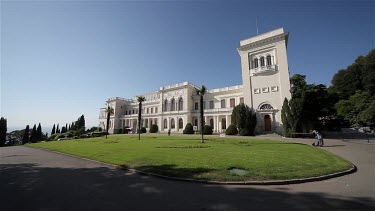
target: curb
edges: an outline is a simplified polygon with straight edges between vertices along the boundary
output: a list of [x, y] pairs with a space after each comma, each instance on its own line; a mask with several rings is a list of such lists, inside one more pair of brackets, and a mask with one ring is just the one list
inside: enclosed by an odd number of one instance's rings
[[113, 167], [117, 169], [128, 171], [144, 175], [152, 176], [161, 178], [166, 179], [178, 181], [198, 183], [212, 184], [227, 185], [261, 185], [265, 186], [272, 185], [281, 185], [298, 184], [310, 182], [315, 182], [325, 180], [342, 176], [354, 173], [358, 170], [356, 166], [353, 163], [351, 168], [347, 170], [340, 172], [324, 175], [316, 177], [311, 177], [298, 179], [282, 180], [255, 181], [219, 181], [199, 180], [188, 178], [183, 178], [167, 176], [143, 171], [140, 170], [124, 168], [123, 166], [111, 164], [78, 156], [55, 151], [49, 149], [26, 146], [31, 148], [43, 150], [71, 157], [85, 160], [98, 163], [104, 165]]

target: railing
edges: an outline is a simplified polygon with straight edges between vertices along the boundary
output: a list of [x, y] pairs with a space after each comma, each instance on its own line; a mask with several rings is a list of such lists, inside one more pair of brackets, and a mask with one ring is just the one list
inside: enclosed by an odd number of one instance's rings
[[266, 66], [261, 66], [256, 68], [250, 69], [250, 73], [251, 75], [255, 75], [267, 72], [276, 71], [277, 69], [277, 65], [268, 65]]
[[[212, 109], [204, 109], [204, 112], [207, 113], [222, 112], [230, 112], [234, 109], [232, 108], [216, 108]], [[192, 113], [198, 113], [201, 111], [197, 110], [193, 110]]]

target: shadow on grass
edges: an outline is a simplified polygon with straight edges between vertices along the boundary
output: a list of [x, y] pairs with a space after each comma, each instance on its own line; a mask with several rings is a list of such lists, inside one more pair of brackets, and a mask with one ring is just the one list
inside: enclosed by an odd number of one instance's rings
[[[165, 176], [175, 177], [184, 178], [197, 178], [197, 176], [214, 171], [216, 169], [202, 168], [180, 168], [173, 164], [165, 164], [163, 165], [152, 165], [138, 166], [134, 169], [141, 171], [151, 173], [159, 174]], [[126, 170], [130, 169], [125, 165], [121, 165], [121, 169]]]

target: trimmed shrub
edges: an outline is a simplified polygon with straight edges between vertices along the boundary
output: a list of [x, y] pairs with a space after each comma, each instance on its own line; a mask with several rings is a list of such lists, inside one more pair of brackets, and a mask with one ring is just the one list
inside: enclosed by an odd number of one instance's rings
[[183, 134], [194, 134], [194, 132], [193, 127], [191, 123], [187, 123], [184, 130], [183, 129]]
[[57, 135], [60, 135], [58, 134], [54, 134], [50, 136], [49, 136], [47, 140], [48, 141], [53, 141]]
[[226, 129], [225, 134], [228, 135], [237, 135], [238, 133], [237, 127], [233, 124], [230, 124], [228, 128]]
[[212, 135], [213, 134], [213, 130], [211, 126], [207, 125], [204, 125], [203, 130], [203, 134], [206, 135]]
[[158, 131], [158, 126], [155, 124], [151, 125], [151, 126], [149, 130], [150, 133], [157, 133]]
[[142, 133], [146, 133], [147, 131], [145, 127], [142, 127], [140, 131]]

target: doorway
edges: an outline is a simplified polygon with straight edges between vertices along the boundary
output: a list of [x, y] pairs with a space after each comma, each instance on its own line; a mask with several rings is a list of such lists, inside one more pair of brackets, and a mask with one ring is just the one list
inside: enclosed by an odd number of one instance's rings
[[272, 130], [271, 123], [271, 119], [270, 115], [265, 115], [264, 117], [264, 121], [265, 131], [270, 131]]

